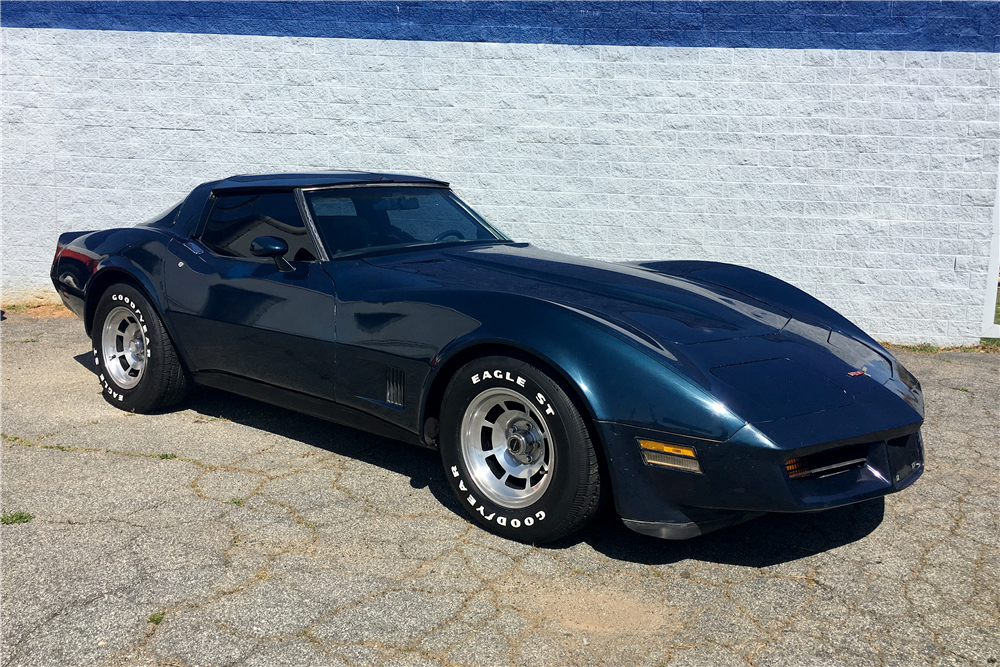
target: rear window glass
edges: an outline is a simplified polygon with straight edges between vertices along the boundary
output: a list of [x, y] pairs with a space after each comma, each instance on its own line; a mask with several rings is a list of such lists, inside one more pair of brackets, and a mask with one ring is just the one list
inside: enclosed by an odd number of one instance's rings
[[175, 223], [176, 219], [184, 200], [182, 199], [166, 210], [152, 217], [140, 224], [143, 226], [151, 227], [166, 228], [170, 227]]

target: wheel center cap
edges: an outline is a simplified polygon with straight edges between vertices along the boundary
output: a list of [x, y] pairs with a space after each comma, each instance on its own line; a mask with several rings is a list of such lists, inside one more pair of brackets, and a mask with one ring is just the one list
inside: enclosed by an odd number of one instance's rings
[[541, 454], [541, 441], [536, 427], [529, 423], [518, 423], [511, 426], [507, 439], [507, 451], [511, 458], [519, 465], [530, 465], [537, 462]]
[[142, 354], [144, 348], [143, 344], [139, 339], [133, 338], [129, 343], [129, 350], [132, 355], [138, 357]]

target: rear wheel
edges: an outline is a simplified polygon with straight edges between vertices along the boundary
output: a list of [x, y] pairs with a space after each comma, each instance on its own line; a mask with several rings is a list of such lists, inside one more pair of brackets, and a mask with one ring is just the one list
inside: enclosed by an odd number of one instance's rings
[[581, 528], [596, 513], [601, 493], [597, 456], [586, 425], [574, 404], [560, 386], [545, 373], [527, 362], [507, 357], [486, 357], [463, 366], [450, 381], [442, 401], [440, 447], [446, 474], [460, 502], [477, 524], [506, 538], [538, 543], [557, 540]]
[[187, 378], [176, 352], [157, 314], [141, 292], [128, 284], [116, 284], [107, 289], [101, 297], [95, 312], [92, 334], [93, 353], [105, 399], [114, 406], [127, 411], [150, 412], [175, 404], [185, 397], [188, 386]]

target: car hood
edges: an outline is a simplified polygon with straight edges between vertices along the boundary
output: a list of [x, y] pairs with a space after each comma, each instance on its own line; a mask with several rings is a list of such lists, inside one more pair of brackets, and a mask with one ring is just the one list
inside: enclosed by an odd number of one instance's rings
[[654, 273], [637, 267], [600, 262], [542, 250], [522, 244], [455, 249], [441, 253], [452, 259], [447, 274], [458, 284], [485, 290], [515, 293], [556, 303], [600, 316], [666, 345], [683, 345], [774, 333], [782, 329], [791, 317], [787, 312], [727, 288], [696, 280]]
[[[859, 395], [883, 387], [895, 374], [889, 357], [851, 336], [806, 316], [800, 318], [780, 307], [708, 281], [653, 272], [636, 266], [609, 264], [542, 250], [523, 244], [458, 247], [413, 255], [386, 256], [367, 260], [370, 264], [421, 274], [440, 286], [475, 291], [511, 293], [558, 304], [625, 330], [644, 341], [660, 355], [661, 360], [716, 397], [745, 420], [757, 424], [850, 406]], [[917, 396], [912, 407], [922, 413], [922, 400]], [[895, 381], [893, 393], [905, 393]]]

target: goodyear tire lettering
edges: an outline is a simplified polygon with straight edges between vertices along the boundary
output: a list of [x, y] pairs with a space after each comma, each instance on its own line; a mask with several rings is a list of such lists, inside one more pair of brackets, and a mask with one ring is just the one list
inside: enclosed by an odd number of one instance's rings
[[[151, 358], [150, 340], [148, 336], [148, 325], [146, 325], [143, 313], [135, 302], [124, 294], [111, 294], [112, 301], [120, 302], [129, 307], [136, 317], [141, 326], [144, 335], [145, 351], [147, 359]], [[123, 403], [125, 394], [114, 389], [102, 373], [100, 376], [100, 380], [103, 385], [106, 392], [113, 398]], [[98, 349], [93, 348], [95, 365], [100, 366], [101, 361]]]
[[450, 470], [453, 477], [458, 479], [458, 488], [464, 493], [468, 493], [465, 499], [474, 510], [488, 522], [496, 520], [497, 525], [504, 527], [508, 526], [515, 529], [522, 527], [531, 527], [537, 522], [544, 520], [547, 514], [543, 511], [537, 511], [533, 516], [529, 515], [521, 519], [499, 515], [494, 511], [487, 513], [487, 509], [484, 504], [477, 500], [466, 485], [457, 466], [451, 466]]

